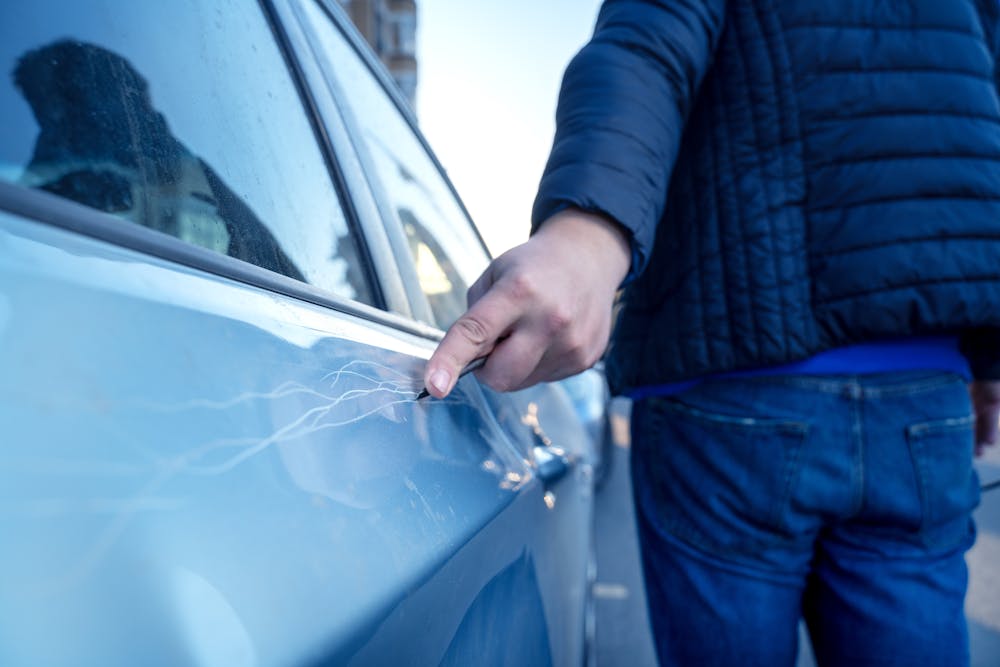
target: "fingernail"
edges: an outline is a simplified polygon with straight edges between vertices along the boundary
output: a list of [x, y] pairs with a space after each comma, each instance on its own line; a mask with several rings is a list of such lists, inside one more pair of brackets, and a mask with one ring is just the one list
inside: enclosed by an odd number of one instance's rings
[[429, 382], [432, 388], [443, 394], [449, 389], [451, 377], [447, 371], [440, 369], [433, 371], [429, 379]]

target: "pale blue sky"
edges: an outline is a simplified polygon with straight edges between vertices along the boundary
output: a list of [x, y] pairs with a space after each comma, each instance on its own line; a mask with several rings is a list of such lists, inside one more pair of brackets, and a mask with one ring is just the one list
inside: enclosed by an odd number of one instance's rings
[[419, 77], [417, 107], [421, 126], [495, 255], [527, 238], [531, 204], [551, 143], [559, 82], [566, 64], [591, 34], [601, 0], [418, 0], [418, 51]]

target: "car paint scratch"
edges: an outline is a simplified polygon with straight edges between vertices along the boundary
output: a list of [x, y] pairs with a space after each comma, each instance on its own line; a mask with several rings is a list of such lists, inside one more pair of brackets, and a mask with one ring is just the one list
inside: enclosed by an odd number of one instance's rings
[[[340, 370], [329, 372], [322, 380], [330, 383], [328, 391], [334, 389], [343, 378], [348, 377], [370, 383], [370, 387], [345, 389], [341, 395], [318, 392], [298, 383], [286, 382], [270, 392], [247, 392], [222, 400], [197, 399], [174, 405], [158, 404], [157, 409], [168, 412], [200, 409], [225, 410], [247, 402], [275, 400], [298, 394], [307, 394], [323, 400], [323, 404], [308, 409], [266, 436], [214, 439], [158, 463], [156, 472], [132, 498], [118, 500], [102, 507], [102, 513], [113, 512], [114, 516], [92, 544], [63, 576], [54, 578], [49, 589], [40, 593], [45, 596], [58, 594], [89, 576], [116, 544], [134, 517], [142, 512], [178, 510], [183, 504], [179, 500], [169, 504], [158, 501], [156, 495], [172, 480], [181, 475], [218, 476], [229, 472], [273, 446], [308, 437], [323, 431], [353, 425], [380, 414], [384, 415], [395, 406], [411, 404], [417, 409], [424, 410], [470, 402], [457, 393], [452, 399], [423, 402], [416, 401], [417, 391], [377, 376], [371, 376], [352, 369], [364, 364], [392, 371], [386, 367], [372, 362], [351, 361]], [[420, 499], [425, 515], [437, 523], [443, 520], [408, 476], [403, 483]], [[198, 465], [204, 458], [216, 451], [233, 448], [241, 450], [218, 463]], [[47, 509], [52, 514], [66, 508], [51, 503]], [[337, 408], [343, 408], [349, 415], [337, 414]], [[324, 421], [332, 416], [341, 416], [333, 421]]]

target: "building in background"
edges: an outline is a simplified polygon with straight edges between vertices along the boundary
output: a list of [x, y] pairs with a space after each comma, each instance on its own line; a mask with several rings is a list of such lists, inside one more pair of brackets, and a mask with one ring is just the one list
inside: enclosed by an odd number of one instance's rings
[[340, 0], [354, 23], [385, 65], [414, 110], [417, 81], [416, 39], [416, 0]]

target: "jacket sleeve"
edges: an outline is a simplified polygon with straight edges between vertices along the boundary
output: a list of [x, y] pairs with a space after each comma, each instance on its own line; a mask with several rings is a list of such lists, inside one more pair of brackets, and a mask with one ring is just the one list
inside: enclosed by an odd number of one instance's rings
[[711, 62], [723, 23], [726, 0], [605, 0], [592, 39], [572, 60], [564, 75], [556, 115], [556, 135], [533, 208], [532, 231], [554, 213], [569, 206], [601, 213], [620, 223], [632, 234], [633, 262], [630, 278], [639, 274], [649, 258], [657, 223], [663, 212], [669, 182], [687, 116], [699, 86]]

